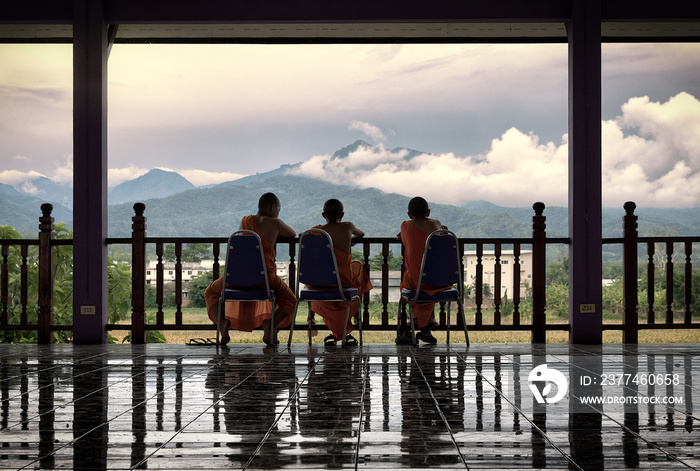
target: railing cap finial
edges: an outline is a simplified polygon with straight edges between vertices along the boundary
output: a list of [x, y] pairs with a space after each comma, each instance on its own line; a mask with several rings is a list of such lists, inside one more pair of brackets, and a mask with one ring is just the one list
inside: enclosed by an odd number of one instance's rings
[[145, 203], [138, 202], [133, 205], [133, 208], [137, 217], [142, 217], [145, 211], [146, 207]]
[[624, 203], [623, 207], [628, 214], [632, 214], [636, 208], [636, 204], [634, 202], [630, 201]]
[[543, 214], [545, 208], [545, 204], [542, 202], [536, 202], [532, 206], [537, 216], [538, 215], [539, 216]]
[[45, 217], [50, 217], [53, 209], [53, 205], [49, 203], [45, 203], [41, 205], [42, 216]]

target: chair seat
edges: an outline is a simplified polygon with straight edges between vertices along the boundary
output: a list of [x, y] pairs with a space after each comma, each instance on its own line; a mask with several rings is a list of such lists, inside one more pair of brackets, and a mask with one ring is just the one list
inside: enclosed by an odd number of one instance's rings
[[[314, 288], [310, 287], [301, 290], [299, 294], [299, 301], [342, 301], [337, 287], [321, 288]], [[342, 289], [345, 298], [349, 299], [358, 295], [358, 290], [359, 289], [352, 287]]]
[[[268, 294], [265, 288], [244, 289], [226, 288], [223, 293], [224, 301], [255, 301], [268, 300]], [[270, 290], [271, 296], [275, 296], [274, 290]]]
[[[452, 288], [448, 288], [431, 295], [423, 291], [420, 292], [417, 301], [419, 302], [423, 301], [428, 302], [436, 302], [452, 300], [459, 300], [459, 293], [457, 289]], [[411, 301], [415, 296], [417, 290], [410, 290], [405, 288], [401, 290], [401, 297]]]

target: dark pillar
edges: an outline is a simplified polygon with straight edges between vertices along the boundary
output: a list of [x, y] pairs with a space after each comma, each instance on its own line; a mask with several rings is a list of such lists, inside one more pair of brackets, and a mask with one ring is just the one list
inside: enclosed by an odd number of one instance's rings
[[103, 1], [73, 0], [74, 25], [73, 29], [74, 93], [74, 290], [73, 298], [74, 344], [93, 344], [106, 343], [107, 302], [107, 179], [107, 25], [104, 20]]
[[638, 285], [637, 281], [638, 277], [638, 230], [637, 217], [634, 213], [636, 206], [634, 202], [625, 202], [624, 207], [626, 213], [623, 219], [623, 292], [624, 312], [623, 323], [624, 327], [623, 334], [623, 343], [638, 344]]
[[543, 214], [545, 207], [544, 203], [540, 202], [536, 202], [533, 206], [535, 213], [533, 217], [532, 272], [532, 343], [546, 343], [546, 278], [545, 274], [546, 268], [546, 218]]
[[51, 215], [53, 207], [50, 203], [45, 203], [41, 205], [42, 215], [40, 218], [39, 230], [39, 257], [38, 288], [38, 343], [43, 344], [53, 343], [53, 338], [52, 327], [54, 319], [54, 314], [53, 310], [54, 304], [53, 290], [54, 266], [54, 251], [50, 241], [53, 239], [54, 219]]
[[146, 252], [145, 246], [146, 228], [146, 217], [143, 215], [146, 207], [144, 203], [136, 203], [133, 207], [136, 215], [132, 217], [132, 344], [141, 344], [145, 343], [145, 326], [146, 322], [145, 309], [145, 296]]
[[571, 326], [570, 343], [602, 343], [602, 273], [601, 158], [601, 1], [572, 0], [572, 20], [568, 23], [569, 65], [569, 234], [571, 241], [569, 259], [569, 317]]

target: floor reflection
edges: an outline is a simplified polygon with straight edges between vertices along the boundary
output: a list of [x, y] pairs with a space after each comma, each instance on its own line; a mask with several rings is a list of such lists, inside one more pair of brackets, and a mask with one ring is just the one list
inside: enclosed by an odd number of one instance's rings
[[[268, 349], [258, 345], [236, 346], [219, 351], [212, 347], [156, 346], [52, 346], [0, 345], [0, 469], [280, 469], [319, 468], [579, 469], [700, 468], [700, 454], [696, 450], [699, 353], [694, 345], [624, 347], [620, 345], [582, 347], [563, 345], [398, 346], [369, 344], [361, 348], [325, 348], [321, 346]], [[543, 364], [566, 375], [567, 395], [557, 403], [537, 402], [529, 375], [535, 367]], [[583, 405], [581, 397], [635, 397], [638, 401]], [[603, 378], [634, 378], [642, 374], [646, 380], [604, 383]], [[551, 399], [558, 384], [541, 384], [543, 395]], [[662, 397], [682, 398], [678, 403], [656, 403], [647, 399]]]

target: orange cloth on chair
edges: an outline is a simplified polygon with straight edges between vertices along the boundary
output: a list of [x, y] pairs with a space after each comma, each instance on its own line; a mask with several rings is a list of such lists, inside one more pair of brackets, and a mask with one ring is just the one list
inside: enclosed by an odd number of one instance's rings
[[[361, 262], [351, 260], [351, 255], [336, 248], [334, 248], [335, 255], [341, 280], [343, 287], [356, 287], [360, 296], [372, 289], [372, 285], [367, 275]], [[326, 326], [331, 330], [336, 339], [342, 340], [344, 335], [344, 326], [347, 304], [346, 302], [338, 301], [331, 301], [321, 302], [315, 301], [311, 303], [311, 309], [322, 317]], [[351, 321], [352, 315], [357, 312], [359, 307], [357, 301], [352, 301], [350, 308], [350, 319], [348, 320], [347, 333], [352, 332], [353, 328]]]
[[[271, 319], [272, 307], [270, 301], [262, 301], [258, 302], [225, 302], [224, 316], [232, 322], [229, 328], [242, 331], [250, 331], [261, 326], [264, 320]], [[282, 323], [278, 322], [277, 327], [281, 328], [289, 326], [296, 301], [295, 295], [285, 282], [277, 275], [275, 259], [276, 253], [275, 247], [266, 240], [261, 237], [266, 266], [269, 285], [275, 292], [277, 306], [285, 311], [289, 315]], [[222, 276], [209, 285], [205, 292], [205, 298], [208, 316], [216, 324], [218, 304], [223, 286], [223, 278]], [[259, 234], [254, 215], [244, 216], [241, 222], [240, 230], [251, 230]]]
[[[401, 225], [401, 240], [404, 247], [404, 265], [406, 268], [400, 286], [401, 289], [405, 289], [415, 290], [419, 279], [422, 260], [426, 242], [429, 234], [418, 229], [409, 221], [404, 221]], [[435, 303], [433, 302], [423, 302], [419, 303], [413, 302], [412, 306], [414, 318], [417, 318], [417, 328], [422, 328], [427, 326], [431, 318]], [[437, 287], [422, 283], [421, 290], [431, 295], [450, 287]]]

